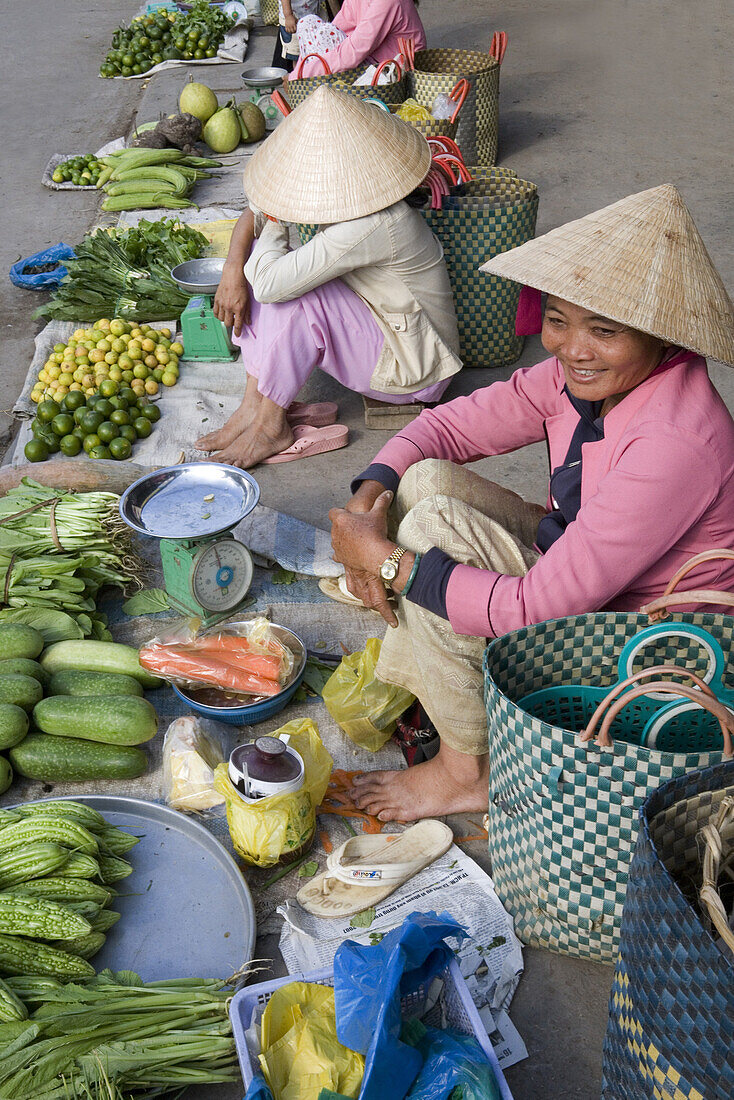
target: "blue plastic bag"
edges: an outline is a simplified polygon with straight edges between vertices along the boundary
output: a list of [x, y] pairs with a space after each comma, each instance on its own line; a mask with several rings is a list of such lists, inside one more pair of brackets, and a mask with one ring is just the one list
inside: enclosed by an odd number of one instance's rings
[[360, 1100], [402, 1100], [421, 1070], [423, 1058], [420, 1052], [400, 1040], [401, 1024], [401, 998], [430, 983], [435, 976], [447, 967], [454, 953], [444, 941], [448, 937], [463, 938], [468, 934], [447, 912], [440, 916], [433, 912], [411, 914], [400, 927], [390, 931], [378, 945], [364, 946], [348, 939], [336, 952], [334, 963], [334, 985], [338, 1039], [342, 1044], [367, 1056]]
[[[76, 255], [71, 247], [63, 243], [59, 244], [18, 261], [11, 267], [9, 275], [13, 284], [23, 289], [41, 290], [58, 286], [62, 280], [68, 273], [66, 268], [60, 261], [67, 259], [73, 259]], [[57, 267], [50, 271], [35, 274], [25, 273], [28, 267], [39, 266], [56, 262]]]
[[473, 1037], [454, 1030], [439, 1030], [432, 1028], [421, 1028], [423, 1035], [414, 1045], [423, 1058], [423, 1066], [408, 1094], [407, 1100], [449, 1100], [455, 1088], [460, 1088], [462, 1100], [501, 1100], [501, 1093], [493, 1069], [480, 1045]]
[[247, 1090], [244, 1100], [273, 1100], [273, 1095], [264, 1078], [260, 1073], [256, 1073], [251, 1081], [250, 1085]]

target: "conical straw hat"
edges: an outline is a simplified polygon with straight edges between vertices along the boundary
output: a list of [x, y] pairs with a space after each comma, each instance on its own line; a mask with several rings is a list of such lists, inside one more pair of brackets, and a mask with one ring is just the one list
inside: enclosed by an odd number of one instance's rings
[[734, 366], [734, 307], [677, 188], [664, 185], [633, 195], [575, 221], [566, 224], [488, 261], [481, 270], [517, 281], [669, 342]]
[[382, 210], [405, 197], [424, 180], [430, 168], [431, 153], [425, 138], [413, 127], [376, 106], [323, 84], [278, 125], [249, 162], [243, 175], [246, 196], [258, 209], [282, 221], [325, 224], [354, 219]]

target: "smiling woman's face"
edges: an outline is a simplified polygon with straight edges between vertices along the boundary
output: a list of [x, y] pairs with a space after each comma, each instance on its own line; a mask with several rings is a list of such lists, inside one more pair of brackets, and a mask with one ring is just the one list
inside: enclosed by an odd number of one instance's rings
[[645, 380], [660, 363], [667, 346], [661, 340], [602, 317], [590, 311], [549, 295], [544, 313], [541, 339], [545, 349], [559, 360], [563, 368], [567, 386], [572, 395], [583, 400], [604, 402], [603, 413], [607, 412], [627, 393]]

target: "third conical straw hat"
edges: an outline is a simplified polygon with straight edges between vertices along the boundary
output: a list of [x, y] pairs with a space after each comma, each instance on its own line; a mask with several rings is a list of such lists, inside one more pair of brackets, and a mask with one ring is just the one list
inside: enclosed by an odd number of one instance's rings
[[734, 366], [734, 307], [679, 192], [671, 185], [663, 185], [631, 196], [490, 259], [481, 269], [528, 285], [679, 346]]
[[380, 210], [404, 198], [424, 180], [430, 168], [431, 154], [425, 138], [407, 123], [358, 98], [323, 84], [279, 124], [248, 163], [244, 175], [245, 195], [260, 210], [280, 220], [289, 222], [328, 223], [354, 219]]

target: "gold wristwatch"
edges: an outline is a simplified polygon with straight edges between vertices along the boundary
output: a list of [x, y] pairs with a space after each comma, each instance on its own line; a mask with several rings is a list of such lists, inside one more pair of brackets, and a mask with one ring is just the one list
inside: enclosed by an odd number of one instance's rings
[[398, 546], [381, 565], [379, 570], [379, 574], [386, 588], [390, 589], [398, 574], [400, 560], [406, 552], [405, 548]]

